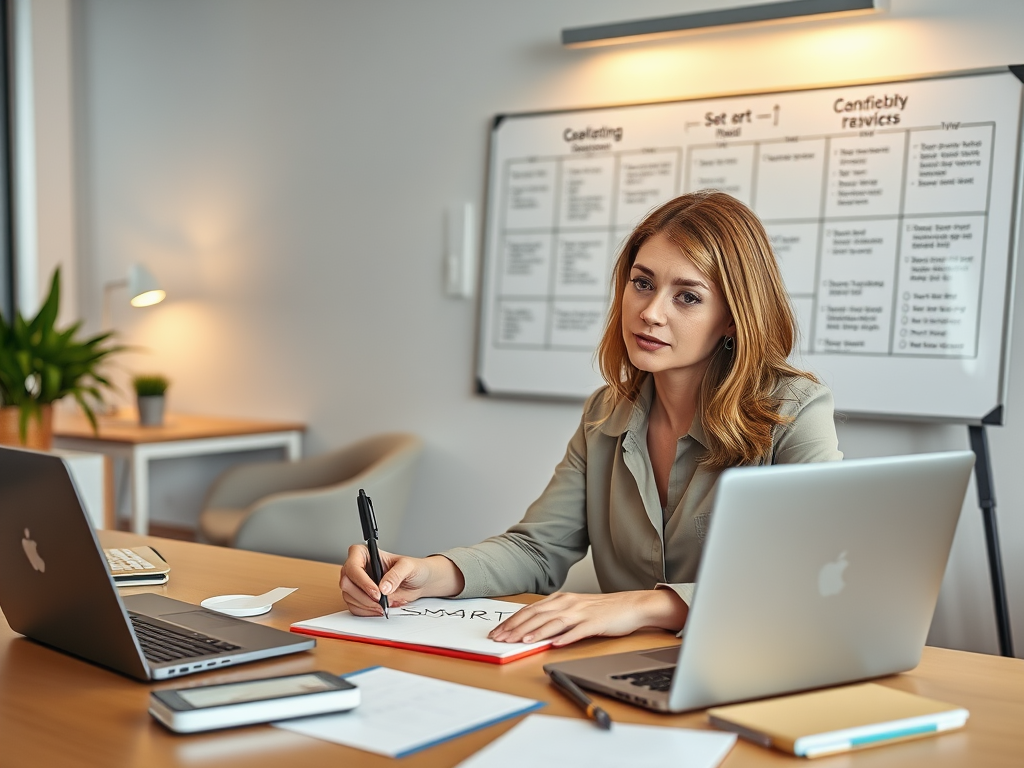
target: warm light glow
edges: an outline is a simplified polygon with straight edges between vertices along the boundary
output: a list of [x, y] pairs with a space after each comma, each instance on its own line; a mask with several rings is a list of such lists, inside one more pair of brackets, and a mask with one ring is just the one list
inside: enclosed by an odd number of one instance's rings
[[806, 60], [819, 60], [822, 65], [815, 73], [814, 81], [821, 82], [823, 73], [829, 73], [828, 80], [846, 71], [846, 67], [836, 64], [858, 58], [864, 59], [869, 57], [880, 56], [894, 44], [899, 44], [909, 52], [924, 49], [918, 44], [927, 42], [920, 33], [904, 23], [890, 22], [884, 25], [854, 25], [843, 27], [826, 27], [814, 30], [793, 39], [791, 44], [794, 55], [801, 56]]
[[161, 302], [166, 296], [166, 292], [163, 290], [150, 290], [140, 294], [132, 298], [130, 303], [135, 307], [142, 307], [151, 306]]
[[612, 104], [640, 103], [781, 90], [799, 82], [801, 87], [835, 86], [844, 82], [883, 80], [902, 72], [921, 75], [920, 62], [930, 49], [935, 31], [891, 18], [866, 18], [840, 25], [798, 25], [768, 34], [752, 32], [694, 38], [692, 44], [665, 43], [645, 46], [614, 46], [579, 59], [568, 78], [551, 86], [560, 92], [570, 87], [583, 105], [605, 102]]

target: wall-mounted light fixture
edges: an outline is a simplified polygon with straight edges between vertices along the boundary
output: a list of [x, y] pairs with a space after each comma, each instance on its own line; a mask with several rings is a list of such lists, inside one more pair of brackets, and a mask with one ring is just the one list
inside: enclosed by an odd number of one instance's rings
[[845, 15], [867, 13], [883, 10], [888, 0], [786, 0], [778, 2], [672, 16], [583, 27], [562, 29], [562, 44], [567, 47], [585, 47], [634, 42], [702, 31], [711, 28], [771, 22], [783, 22], [827, 15]]
[[129, 301], [133, 307], [144, 307], [156, 304], [164, 300], [166, 293], [161, 287], [154, 275], [147, 268], [140, 264], [132, 264], [129, 268], [127, 277], [106, 282], [104, 286], [102, 313], [103, 329], [110, 329], [110, 295], [116, 288], [127, 287]]

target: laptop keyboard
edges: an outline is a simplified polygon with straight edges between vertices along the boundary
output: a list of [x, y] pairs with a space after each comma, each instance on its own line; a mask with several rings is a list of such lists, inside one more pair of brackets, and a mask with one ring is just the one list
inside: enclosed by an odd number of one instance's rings
[[133, 614], [129, 614], [134, 629], [145, 657], [150, 661], [161, 663], [175, 661], [181, 659], [214, 655], [239, 649], [239, 646], [195, 632], [178, 632], [147, 621], [144, 617]]
[[655, 691], [663, 691], [667, 692], [671, 686], [672, 680], [676, 667], [664, 668], [633, 673], [617, 675], [612, 675], [612, 679], [629, 681], [633, 686], [645, 687]]

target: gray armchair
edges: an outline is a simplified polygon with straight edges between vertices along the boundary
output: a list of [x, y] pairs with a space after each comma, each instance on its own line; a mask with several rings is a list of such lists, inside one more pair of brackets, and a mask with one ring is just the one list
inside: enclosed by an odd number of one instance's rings
[[336, 451], [295, 462], [254, 463], [237, 466], [223, 473], [211, 488], [199, 520], [200, 540], [225, 546], [337, 563], [344, 562], [349, 545], [363, 541], [356, 503], [357, 492], [362, 487], [372, 499], [380, 531], [379, 546], [388, 550], [399, 536], [423, 443], [416, 436], [407, 434], [385, 434], [365, 439]]

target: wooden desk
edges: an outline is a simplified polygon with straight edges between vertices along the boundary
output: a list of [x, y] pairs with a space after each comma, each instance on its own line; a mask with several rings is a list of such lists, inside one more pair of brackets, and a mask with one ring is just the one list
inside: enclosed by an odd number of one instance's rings
[[[168, 414], [162, 426], [140, 426], [134, 411], [99, 417], [99, 431], [95, 433], [86, 418], [77, 410], [54, 412], [54, 447], [102, 453], [108, 457], [107, 486], [109, 495], [114, 487], [112, 465], [113, 458], [126, 460], [131, 480], [132, 510], [131, 527], [134, 532], [144, 534], [149, 530], [149, 465], [153, 460], [247, 451], [268, 448], [283, 448], [289, 460], [299, 460], [302, 450], [301, 439], [306, 425], [292, 422], [275, 422], [177, 414]], [[108, 518], [112, 517], [113, 497], [108, 497]], [[114, 527], [113, 520], [107, 519], [108, 527]]]
[[[143, 684], [20, 638], [0, 621], [0, 764], [15, 766], [233, 766], [370, 766], [411, 768], [455, 765], [519, 722], [506, 721], [397, 761], [263, 726], [191, 736], [174, 736], [147, 715], [149, 690], [201, 682], [222, 682], [321, 669], [340, 674], [376, 664], [547, 701], [542, 713], [580, 718], [580, 712], [548, 684], [541, 668], [548, 661], [615, 651], [667, 645], [673, 638], [664, 632], [643, 632], [627, 638], [593, 640], [500, 666], [338, 640], [320, 639], [315, 651], [152, 685]], [[886, 768], [898, 766], [1017, 767], [1024, 759], [1024, 661], [929, 648], [920, 667], [909, 673], [881, 680], [882, 684], [966, 706], [972, 714], [964, 730], [922, 740], [814, 760], [814, 768]], [[337, 566], [104, 530], [100, 535], [106, 547], [150, 542], [172, 564], [171, 581], [163, 587], [140, 587], [133, 591], [154, 591], [195, 603], [216, 593], [257, 593], [283, 584], [300, 588], [259, 621], [282, 628], [295, 621], [342, 609]], [[704, 714], [659, 715], [610, 699], [598, 697], [615, 721], [707, 728]], [[785, 765], [807, 767], [809, 762], [740, 741], [723, 763], [726, 768]]]

